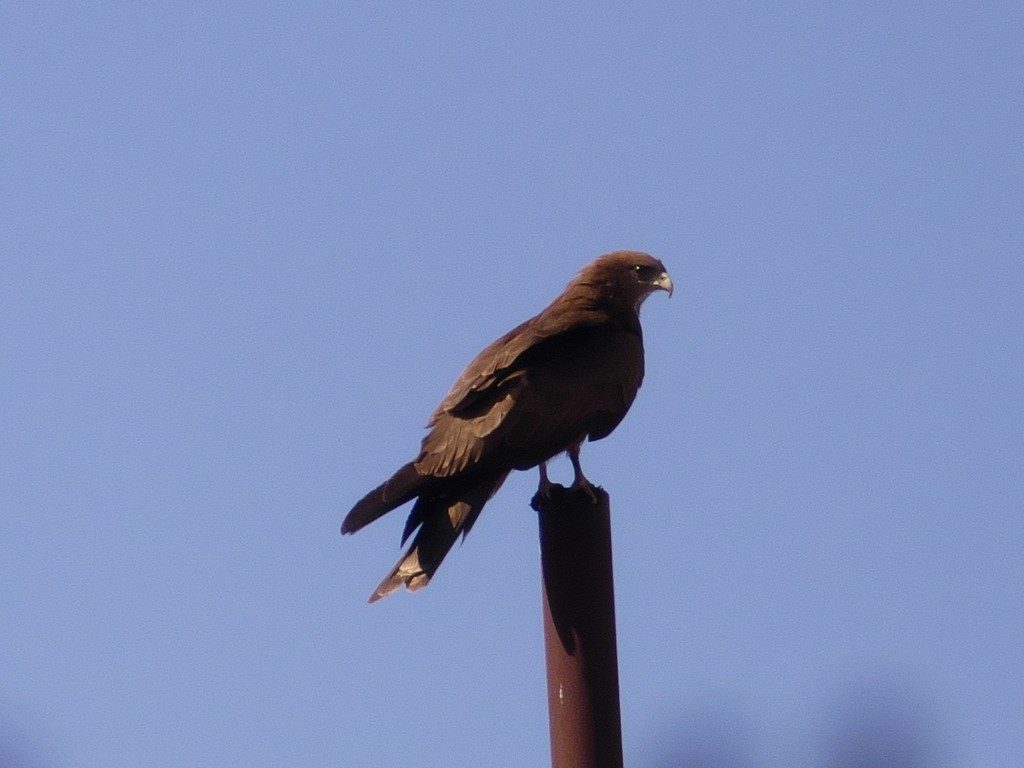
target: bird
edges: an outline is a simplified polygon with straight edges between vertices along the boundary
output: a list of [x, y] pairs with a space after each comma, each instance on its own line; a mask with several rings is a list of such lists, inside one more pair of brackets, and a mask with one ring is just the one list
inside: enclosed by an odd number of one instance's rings
[[467, 366], [429, 418], [418, 456], [357, 502], [342, 521], [341, 533], [351, 534], [398, 507], [415, 500], [402, 534], [402, 546], [412, 537], [410, 545], [368, 599], [371, 604], [404, 586], [411, 592], [425, 587], [461, 534], [464, 540], [489, 499], [495, 495], [511, 471], [540, 468], [539, 494], [551, 494], [545, 463], [563, 452], [568, 453], [575, 476], [570, 490], [583, 489], [595, 500], [594, 487], [583, 473], [579, 456], [583, 440], [601, 440], [616, 428], [632, 404], [644, 377], [644, 354], [639, 313], [642, 302], [655, 291], [673, 292], [673, 282], [661, 261], [644, 252], [621, 250], [602, 255], [584, 267], [543, 311], [509, 331], [481, 351]]

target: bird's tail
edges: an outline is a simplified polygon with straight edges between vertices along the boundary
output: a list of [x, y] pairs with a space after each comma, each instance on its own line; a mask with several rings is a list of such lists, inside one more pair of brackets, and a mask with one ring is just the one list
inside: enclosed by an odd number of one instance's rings
[[397, 590], [404, 584], [409, 591], [416, 591], [426, 586], [460, 535], [465, 537], [476, 520], [487, 500], [497, 492], [508, 473], [504, 472], [499, 475], [486, 477], [457, 494], [441, 496], [422, 495], [417, 501], [410, 515], [403, 538], [403, 544], [415, 528], [419, 525], [411, 544], [398, 562], [378, 586], [368, 600], [373, 603]]
[[391, 478], [364, 496], [351, 510], [344, 519], [341, 528], [343, 534], [353, 533], [372, 522], [381, 516], [414, 498], [422, 489], [423, 484], [431, 479], [423, 476], [417, 472], [413, 463], [408, 463], [395, 472]]

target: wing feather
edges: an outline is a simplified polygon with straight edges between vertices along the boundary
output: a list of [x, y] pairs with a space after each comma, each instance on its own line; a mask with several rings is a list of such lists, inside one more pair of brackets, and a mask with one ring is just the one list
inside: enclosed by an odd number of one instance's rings
[[515, 377], [510, 385], [504, 387], [497, 393], [501, 396], [491, 400], [488, 407], [479, 408], [480, 413], [467, 415], [447, 413], [441, 413], [434, 423], [433, 429], [423, 440], [421, 453], [413, 465], [420, 474], [438, 477], [450, 477], [472, 468], [486, 461], [487, 454], [499, 444], [492, 438], [500, 429], [504, 421], [513, 410], [522, 384], [526, 382], [524, 377]]
[[432, 426], [445, 414], [473, 408], [488, 391], [502, 384], [519, 358], [540, 342], [576, 328], [605, 324], [609, 317], [587, 297], [562, 297], [538, 315], [514, 328], [491, 344], [478, 354], [462, 373], [431, 416], [427, 426]]

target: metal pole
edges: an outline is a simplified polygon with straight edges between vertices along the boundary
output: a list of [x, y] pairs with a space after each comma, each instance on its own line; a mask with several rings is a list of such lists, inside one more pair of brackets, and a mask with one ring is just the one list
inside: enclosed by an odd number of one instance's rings
[[549, 497], [535, 496], [531, 504], [539, 513], [550, 736], [553, 768], [622, 768], [623, 762], [614, 607], [609, 496], [603, 489], [595, 488], [596, 503], [585, 489], [572, 490], [553, 484]]

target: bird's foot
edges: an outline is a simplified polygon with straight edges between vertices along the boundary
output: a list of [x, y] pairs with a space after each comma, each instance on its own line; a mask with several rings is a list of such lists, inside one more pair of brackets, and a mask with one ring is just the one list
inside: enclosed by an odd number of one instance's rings
[[585, 492], [590, 498], [593, 504], [598, 504], [598, 497], [594, 486], [581, 472], [574, 480], [573, 484], [570, 486], [569, 491], [574, 492], [581, 490]]

